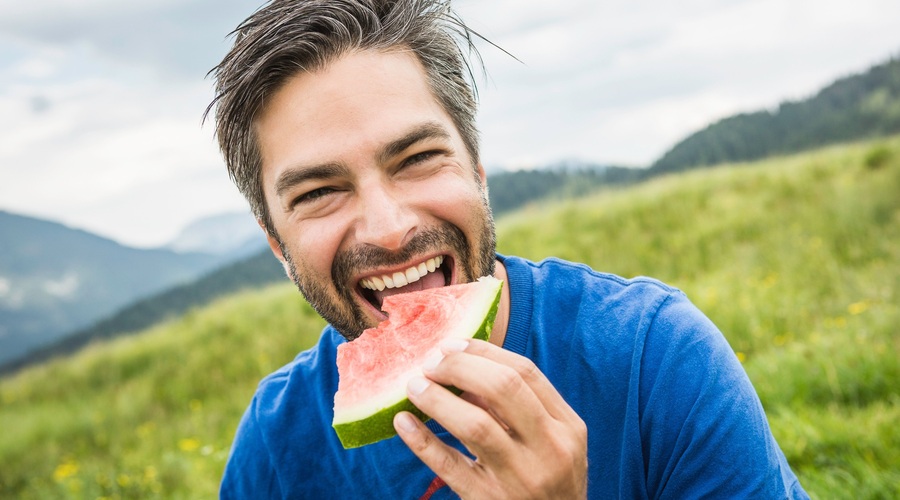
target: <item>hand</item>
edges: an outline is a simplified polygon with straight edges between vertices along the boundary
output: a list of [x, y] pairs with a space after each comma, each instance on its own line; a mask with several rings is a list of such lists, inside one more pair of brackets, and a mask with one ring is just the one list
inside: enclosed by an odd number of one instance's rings
[[[539, 369], [528, 359], [483, 341], [450, 340], [441, 344], [444, 358], [422, 369], [427, 378], [416, 378], [409, 382], [408, 394], [411, 401], [460, 440], [477, 459], [473, 460], [442, 442], [411, 414], [404, 412], [395, 416], [394, 425], [406, 445], [451, 488], [463, 498], [586, 498], [587, 432], [584, 422], [567, 404]], [[464, 391], [460, 397], [438, 384], [451, 385]]]

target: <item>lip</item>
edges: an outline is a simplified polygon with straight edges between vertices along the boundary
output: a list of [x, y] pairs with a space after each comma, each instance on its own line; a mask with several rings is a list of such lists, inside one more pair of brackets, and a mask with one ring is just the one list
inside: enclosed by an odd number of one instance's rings
[[449, 267], [450, 273], [449, 285], [453, 285], [457, 282], [458, 276], [456, 262], [456, 258], [452, 255], [448, 253], [435, 253], [411, 259], [406, 263], [388, 268], [382, 268], [377, 270], [369, 271], [364, 274], [360, 274], [353, 278], [354, 290], [358, 301], [362, 303], [365, 309], [379, 321], [387, 320], [387, 315], [376, 307], [365, 295], [370, 290], [365, 290], [361, 285], [362, 280], [369, 279], [386, 275], [390, 276], [396, 273], [404, 273], [409, 267], [417, 267], [418, 265], [436, 257], [442, 257], [443, 261], [436, 270], [441, 269], [444, 273]]

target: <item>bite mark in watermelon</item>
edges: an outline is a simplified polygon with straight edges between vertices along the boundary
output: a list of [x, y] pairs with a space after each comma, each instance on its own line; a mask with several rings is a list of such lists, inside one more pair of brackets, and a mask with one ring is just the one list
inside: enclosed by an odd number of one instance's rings
[[492, 277], [482, 277], [477, 282], [430, 289], [387, 297], [381, 307], [389, 317], [376, 327], [366, 330], [356, 339], [338, 346], [337, 363], [339, 374], [339, 385], [334, 401], [334, 415], [333, 426], [344, 448], [353, 448], [376, 442], [394, 436], [393, 419], [399, 411], [409, 411], [424, 421], [430, 419], [408, 400], [406, 393], [407, 382], [413, 377], [421, 374], [422, 365], [438, 353], [440, 340], [451, 338], [488, 340], [498, 308], [503, 282]]

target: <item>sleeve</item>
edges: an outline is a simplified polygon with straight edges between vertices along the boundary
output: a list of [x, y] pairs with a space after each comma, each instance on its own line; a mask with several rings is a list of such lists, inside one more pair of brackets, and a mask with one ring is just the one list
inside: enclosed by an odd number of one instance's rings
[[255, 410], [257, 406], [257, 401], [255, 397], [240, 421], [225, 468], [219, 494], [220, 499], [227, 500], [234, 499], [279, 498], [283, 497], [272, 462], [270, 453], [263, 438], [259, 423], [255, 416]]
[[640, 366], [640, 422], [647, 492], [650, 498], [808, 498], [787, 463], [771, 432], [761, 403], [745, 372], [722, 334], [684, 295], [679, 293], [670, 296], [661, 306], [646, 335]]

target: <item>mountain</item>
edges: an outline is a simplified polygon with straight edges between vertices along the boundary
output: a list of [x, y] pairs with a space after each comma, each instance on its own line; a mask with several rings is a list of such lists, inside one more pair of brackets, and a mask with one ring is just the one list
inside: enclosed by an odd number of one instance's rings
[[248, 256], [268, 247], [265, 237], [254, 217], [248, 212], [235, 212], [215, 215], [196, 220], [186, 226], [166, 247], [179, 253], [198, 252], [222, 255], [229, 255], [236, 258]]
[[179, 253], [169, 250], [148, 250], [126, 247], [111, 240], [53, 222], [0, 211], [0, 239], [3, 247], [0, 253], [0, 365], [23, 355], [36, 347], [54, 341], [66, 333], [83, 327], [140, 298], [167, 288], [190, 281], [222, 263], [224, 257], [198, 253]]
[[494, 214], [499, 215], [519, 208], [534, 201], [550, 198], [570, 198], [584, 195], [604, 186], [629, 184], [638, 180], [643, 171], [635, 168], [608, 166], [577, 162], [562, 162], [539, 169], [496, 172], [488, 175], [488, 184], [490, 191], [490, 203]]
[[221, 297], [247, 289], [253, 289], [280, 282], [290, 283], [280, 263], [268, 248], [250, 257], [219, 267], [194, 281], [176, 286], [134, 302], [89, 326], [66, 334], [54, 342], [34, 349], [27, 354], [5, 364], [0, 364], [0, 374], [15, 372], [27, 366], [42, 362], [54, 357], [71, 354], [91, 343], [140, 331], [167, 319], [180, 316], [193, 309], [202, 307]]
[[887, 135], [900, 132], [900, 58], [894, 58], [884, 63], [874, 66], [865, 72], [840, 79], [824, 88], [811, 98], [794, 102], [784, 102], [775, 111], [764, 110], [732, 116], [714, 123], [679, 142], [653, 164], [647, 172], [647, 176], [683, 170], [694, 167], [758, 159], [773, 155], [800, 151], [825, 145]]

